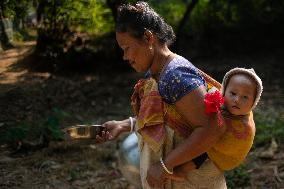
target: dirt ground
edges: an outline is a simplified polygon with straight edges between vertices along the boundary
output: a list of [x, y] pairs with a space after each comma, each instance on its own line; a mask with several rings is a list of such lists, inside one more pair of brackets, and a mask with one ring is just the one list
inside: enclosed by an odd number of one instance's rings
[[[132, 73], [115, 73], [111, 72], [105, 73], [61, 75], [40, 72], [32, 72], [21, 65], [21, 60], [30, 55], [36, 42], [27, 42], [18, 45], [13, 49], [0, 53], [0, 105], [1, 109], [0, 120], [0, 130], [24, 121], [31, 121], [40, 120], [50, 115], [55, 107], [71, 115], [61, 122], [62, 127], [78, 124], [90, 123], [99, 124], [108, 120], [123, 119], [131, 114], [129, 100], [132, 88], [139, 75]], [[101, 145], [97, 145], [92, 142], [52, 142], [48, 147], [34, 152], [13, 154], [5, 144], [0, 147], [0, 188], [27, 189], [66, 189], [76, 188], [85, 189], [93, 188], [100, 189], [135, 189], [133, 185], [124, 178], [118, 167], [117, 152], [120, 140]], [[232, 66], [239, 65], [248, 65], [255, 68], [264, 80], [265, 90], [259, 108], [274, 107], [283, 119], [283, 91], [279, 86], [283, 86], [282, 69], [273, 55], [269, 55], [261, 57], [235, 57], [233, 61], [225, 59], [221, 62], [215, 61], [215, 67], [209, 66], [213, 62], [196, 59], [196, 65], [220, 80], [224, 72]], [[247, 172], [250, 176], [249, 185], [243, 188], [262, 189], [284, 188], [284, 144], [278, 144], [272, 141], [272, 143], [254, 149], [250, 154], [246, 162], [249, 168]], [[260, 59], [268, 64], [254, 64]], [[231, 61], [230, 66], [225, 61]], [[274, 77], [281, 78], [274, 81]]]

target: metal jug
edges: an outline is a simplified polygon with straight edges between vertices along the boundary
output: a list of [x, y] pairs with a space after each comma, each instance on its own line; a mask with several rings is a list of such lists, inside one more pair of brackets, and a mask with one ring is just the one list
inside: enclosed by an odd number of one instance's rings
[[138, 139], [135, 133], [133, 133], [129, 135], [120, 143], [119, 149], [118, 162], [119, 168], [126, 179], [137, 188], [141, 188], [140, 169], [140, 159], [138, 147]]

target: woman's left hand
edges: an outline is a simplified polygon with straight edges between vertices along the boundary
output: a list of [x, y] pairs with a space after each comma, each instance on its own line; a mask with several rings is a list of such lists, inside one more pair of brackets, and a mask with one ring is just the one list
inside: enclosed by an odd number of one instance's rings
[[160, 162], [158, 162], [150, 166], [147, 172], [147, 176], [146, 179], [149, 185], [149, 186], [154, 187], [162, 187], [166, 180], [166, 174], [162, 167]]

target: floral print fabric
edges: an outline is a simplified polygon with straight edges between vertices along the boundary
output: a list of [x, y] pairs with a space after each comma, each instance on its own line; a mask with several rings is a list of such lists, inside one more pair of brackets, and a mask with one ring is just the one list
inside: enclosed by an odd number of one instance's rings
[[206, 85], [205, 81], [195, 66], [192, 64], [186, 59], [181, 56], [177, 56], [162, 70], [158, 83], [158, 87], [160, 94], [165, 102], [171, 104], [173, 104], [185, 95], [187, 94], [198, 87], [202, 85], [204, 86]]

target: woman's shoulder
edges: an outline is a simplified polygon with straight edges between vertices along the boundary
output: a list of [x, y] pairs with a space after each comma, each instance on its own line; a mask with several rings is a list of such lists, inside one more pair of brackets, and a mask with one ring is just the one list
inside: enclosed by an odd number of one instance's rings
[[184, 79], [186, 80], [191, 79], [193, 78], [198, 79], [205, 83], [205, 82], [202, 76], [199, 72], [198, 70], [190, 61], [183, 57], [179, 55], [177, 55], [172, 61], [168, 63], [168, 64], [161, 73], [159, 80], [161, 82], [168, 82], [175, 83], [171, 80], [175, 79], [180, 80], [181, 83]]
[[202, 77], [198, 71], [198, 70], [190, 61], [183, 57], [179, 55], [176, 55], [176, 57], [168, 63], [168, 65], [162, 70], [159, 81], [160, 80], [164, 80], [170, 77], [175, 77], [179, 76], [180, 77], [184, 76], [188, 76], [188, 74], [197, 75], [201, 77], [202, 79]]
[[194, 89], [201, 85], [206, 85], [204, 79], [200, 74], [198, 70], [193, 64], [183, 57], [178, 55], [177, 55], [164, 69], [161, 74], [158, 83], [159, 91], [164, 98], [165, 99], [170, 102], [173, 103], [179, 99], [186, 94], [190, 92]]
[[178, 70], [183, 69], [188, 70], [188, 69], [198, 72], [196, 67], [187, 59], [179, 55], [175, 55], [177, 56], [170, 62], [169, 63], [165, 68], [164, 72], [162, 73], [166, 74], [170, 72], [174, 72]]

